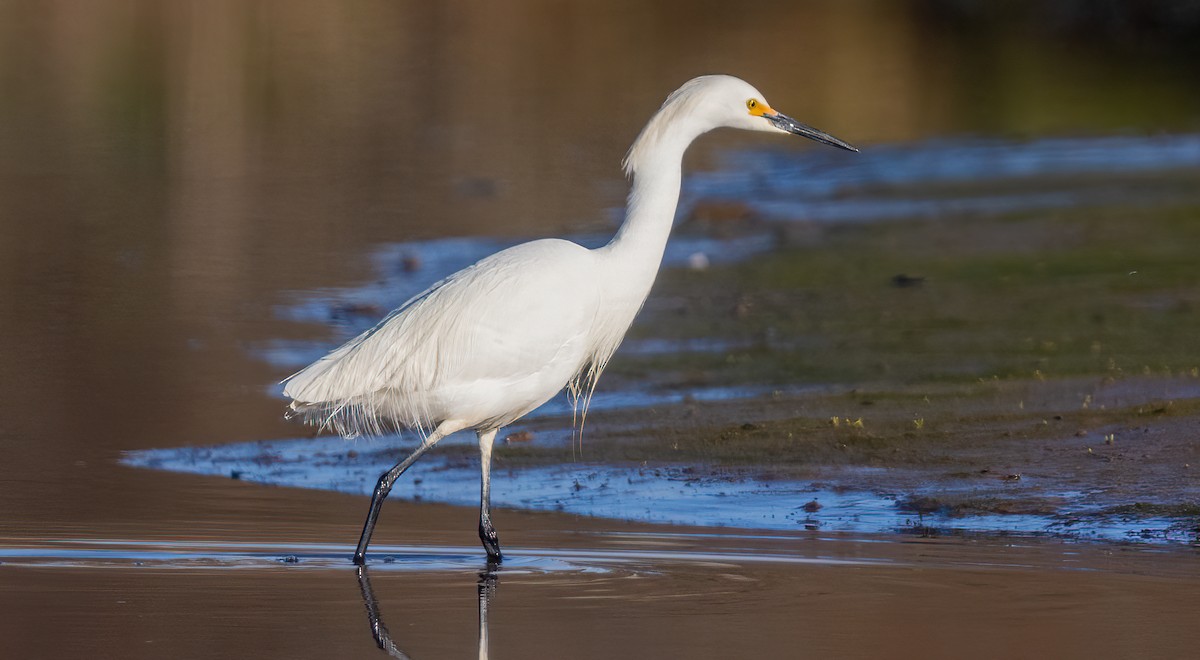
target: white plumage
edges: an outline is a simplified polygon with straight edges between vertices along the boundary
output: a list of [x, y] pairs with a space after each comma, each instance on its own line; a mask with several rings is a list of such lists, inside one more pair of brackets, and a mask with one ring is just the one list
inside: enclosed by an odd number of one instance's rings
[[315, 422], [332, 426], [344, 434], [377, 433], [406, 428], [433, 429], [441, 421], [458, 418], [466, 428], [504, 427], [550, 398], [589, 361], [604, 362], [609, 355], [600, 355], [591, 347], [608, 343], [597, 337], [606, 331], [592, 322], [600, 313], [594, 253], [566, 240], [541, 240], [509, 248], [451, 276], [404, 304], [377, 325], [289, 379], [284, 394], [294, 399], [293, 408]]
[[490, 558], [499, 560], [500, 550], [488, 511], [491, 448], [497, 429], [513, 422], [567, 388], [584, 407], [596, 382], [642, 305], [657, 274], [678, 201], [683, 153], [696, 137], [718, 126], [797, 134], [849, 150], [854, 147], [774, 111], [756, 89], [730, 75], [694, 78], [670, 96], [631, 146], [623, 166], [633, 181], [625, 222], [609, 245], [593, 250], [559, 239], [538, 240], [506, 249], [444, 279], [397, 309], [375, 326], [288, 379], [283, 394], [292, 399], [291, 408], [309, 422], [333, 428], [345, 435], [376, 434], [407, 428], [420, 430], [426, 439], [416, 452], [380, 477], [354, 560], [362, 563], [378, 511], [393, 482], [406, 468], [445, 435], [468, 428], [477, 430], [483, 455], [480, 536]]

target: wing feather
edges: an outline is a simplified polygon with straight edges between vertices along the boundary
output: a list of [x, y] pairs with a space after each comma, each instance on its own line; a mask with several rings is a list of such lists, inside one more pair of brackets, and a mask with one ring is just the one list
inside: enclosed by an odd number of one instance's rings
[[[308, 421], [330, 427], [347, 436], [384, 433], [406, 428], [429, 429], [450, 415], [470, 416], [471, 411], [447, 411], [443, 395], [477, 382], [494, 382], [499, 386], [535, 377], [546, 367], [573, 360], [572, 374], [583, 366], [579, 348], [586, 342], [597, 302], [591, 252], [573, 243], [553, 239], [523, 244], [498, 253], [448, 277], [408, 301], [371, 328], [284, 381], [284, 394], [293, 399], [292, 409]], [[566, 384], [564, 379], [546, 398]]]

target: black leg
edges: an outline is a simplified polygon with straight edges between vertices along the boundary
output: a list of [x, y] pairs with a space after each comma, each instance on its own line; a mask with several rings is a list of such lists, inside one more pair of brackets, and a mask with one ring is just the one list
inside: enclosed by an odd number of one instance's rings
[[479, 535], [482, 543], [488, 555], [489, 561], [497, 562], [503, 559], [498, 540], [498, 536], [490, 519], [490, 516], [482, 513], [479, 528]]
[[497, 562], [502, 559], [502, 555], [497, 534], [490, 518], [490, 476], [492, 449], [497, 429], [478, 432], [481, 454], [481, 496], [479, 530], [480, 539], [487, 553], [489, 562]]
[[365, 561], [365, 554], [384, 500], [399, 477], [403, 473], [427, 451], [435, 445], [440, 439], [453, 432], [459, 430], [460, 426], [453, 426], [443, 423], [429, 435], [421, 445], [409, 456], [381, 475], [373, 492], [370, 508], [352, 561], [358, 565], [363, 565]]

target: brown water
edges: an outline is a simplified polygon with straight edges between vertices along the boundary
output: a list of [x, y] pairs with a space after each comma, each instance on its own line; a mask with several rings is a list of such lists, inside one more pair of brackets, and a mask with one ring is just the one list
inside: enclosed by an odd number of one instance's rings
[[[490, 575], [473, 547], [388, 548], [397, 554], [395, 563], [373, 565], [364, 578], [327, 547], [302, 546], [288, 533], [285, 543], [216, 548], [186, 541], [167, 548], [111, 544], [107, 558], [78, 559], [98, 549], [77, 543], [39, 544], [30, 553], [62, 551], [67, 559], [17, 560], [4, 567], [3, 598], [14, 605], [1, 624], [9, 648], [20, 657], [97, 653], [122, 657], [379, 657], [371, 624], [381, 621], [393, 646], [412, 657], [471, 657], [482, 646], [494, 657], [1015, 657], [1187, 657], [1200, 639], [1191, 623], [1200, 600], [1193, 565], [1175, 555], [1147, 555], [1123, 549], [1067, 548], [1035, 545], [971, 546], [935, 542], [871, 543], [848, 539], [741, 538], [584, 531], [569, 535], [547, 529], [555, 522], [531, 517], [516, 524], [525, 545]], [[294, 550], [295, 563], [280, 562], [279, 549]], [[408, 525], [430, 517], [408, 514]], [[533, 550], [542, 541], [555, 544], [553, 549]]]
[[[862, 146], [942, 135], [1195, 131], [1200, 125], [1195, 62], [1148, 38], [1113, 44], [1020, 25], [946, 23], [924, 3], [612, 3], [24, 2], [0, 2], [0, 478], [0, 638], [14, 657], [78, 654], [161, 657], [366, 655], [375, 652], [355, 572], [316, 560], [303, 544], [350, 544], [358, 534], [363, 498], [137, 470], [117, 465], [120, 451], [295, 436], [265, 386], [286, 374], [246, 357], [246, 344], [301, 332], [272, 315], [284, 292], [356, 282], [373, 274], [365, 257], [378, 242], [462, 235], [526, 236], [609, 229], [625, 188], [616, 166], [627, 144], [664, 95], [692, 75], [720, 70], [749, 78], [782, 110]], [[503, 533], [518, 564], [524, 549], [655, 550], [666, 554], [620, 562], [590, 557], [564, 568], [539, 561], [498, 577], [488, 620], [493, 657], [629, 657], [1074, 655], [1171, 656], [1195, 645], [1194, 556], [1091, 547], [873, 543], [850, 539], [778, 541], [620, 536], [629, 525], [549, 514], [505, 512]], [[390, 503], [376, 543], [456, 548], [453, 560], [421, 571], [375, 571], [372, 588], [397, 645], [413, 657], [456, 657], [477, 650], [478, 568], [472, 564], [474, 512], [461, 508]], [[138, 549], [157, 543], [198, 543], [203, 561], [142, 560]], [[756, 136], [716, 135], [697, 147], [688, 167], [704, 168], [721, 146], [768, 144]], [[268, 557], [298, 556], [299, 564], [240, 559], [204, 543], [262, 542]], [[872, 559], [867, 565], [749, 560], [759, 554]], [[114, 561], [101, 561], [69, 541], [118, 543]], [[1064, 568], [1063, 553], [1079, 550], [1089, 571]], [[712, 546], [737, 546], [733, 557], [706, 557]]]

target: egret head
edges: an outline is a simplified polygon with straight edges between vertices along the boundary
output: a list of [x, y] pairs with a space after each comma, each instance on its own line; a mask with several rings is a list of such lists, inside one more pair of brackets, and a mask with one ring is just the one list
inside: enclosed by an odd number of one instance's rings
[[688, 143], [697, 136], [715, 128], [729, 127], [747, 130], [798, 135], [825, 144], [849, 151], [859, 151], [855, 147], [827, 133], [801, 123], [775, 110], [767, 101], [764, 95], [748, 83], [736, 77], [725, 75], [708, 75], [692, 79], [670, 95], [636, 140], [626, 157], [626, 169], [631, 173], [637, 170], [640, 163], [655, 146], [674, 137]]
[[705, 100], [704, 106], [718, 126], [728, 126], [741, 129], [798, 135], [841, 149], [858, 152], [857, 148], [820, 130], [801, 123], [774, 109], [767, 101], [764, 95], [748, 83], [736, 77], [724, 75], [711, 75], [694, 79], [681, 88], [680, 93], [691, 88]]

